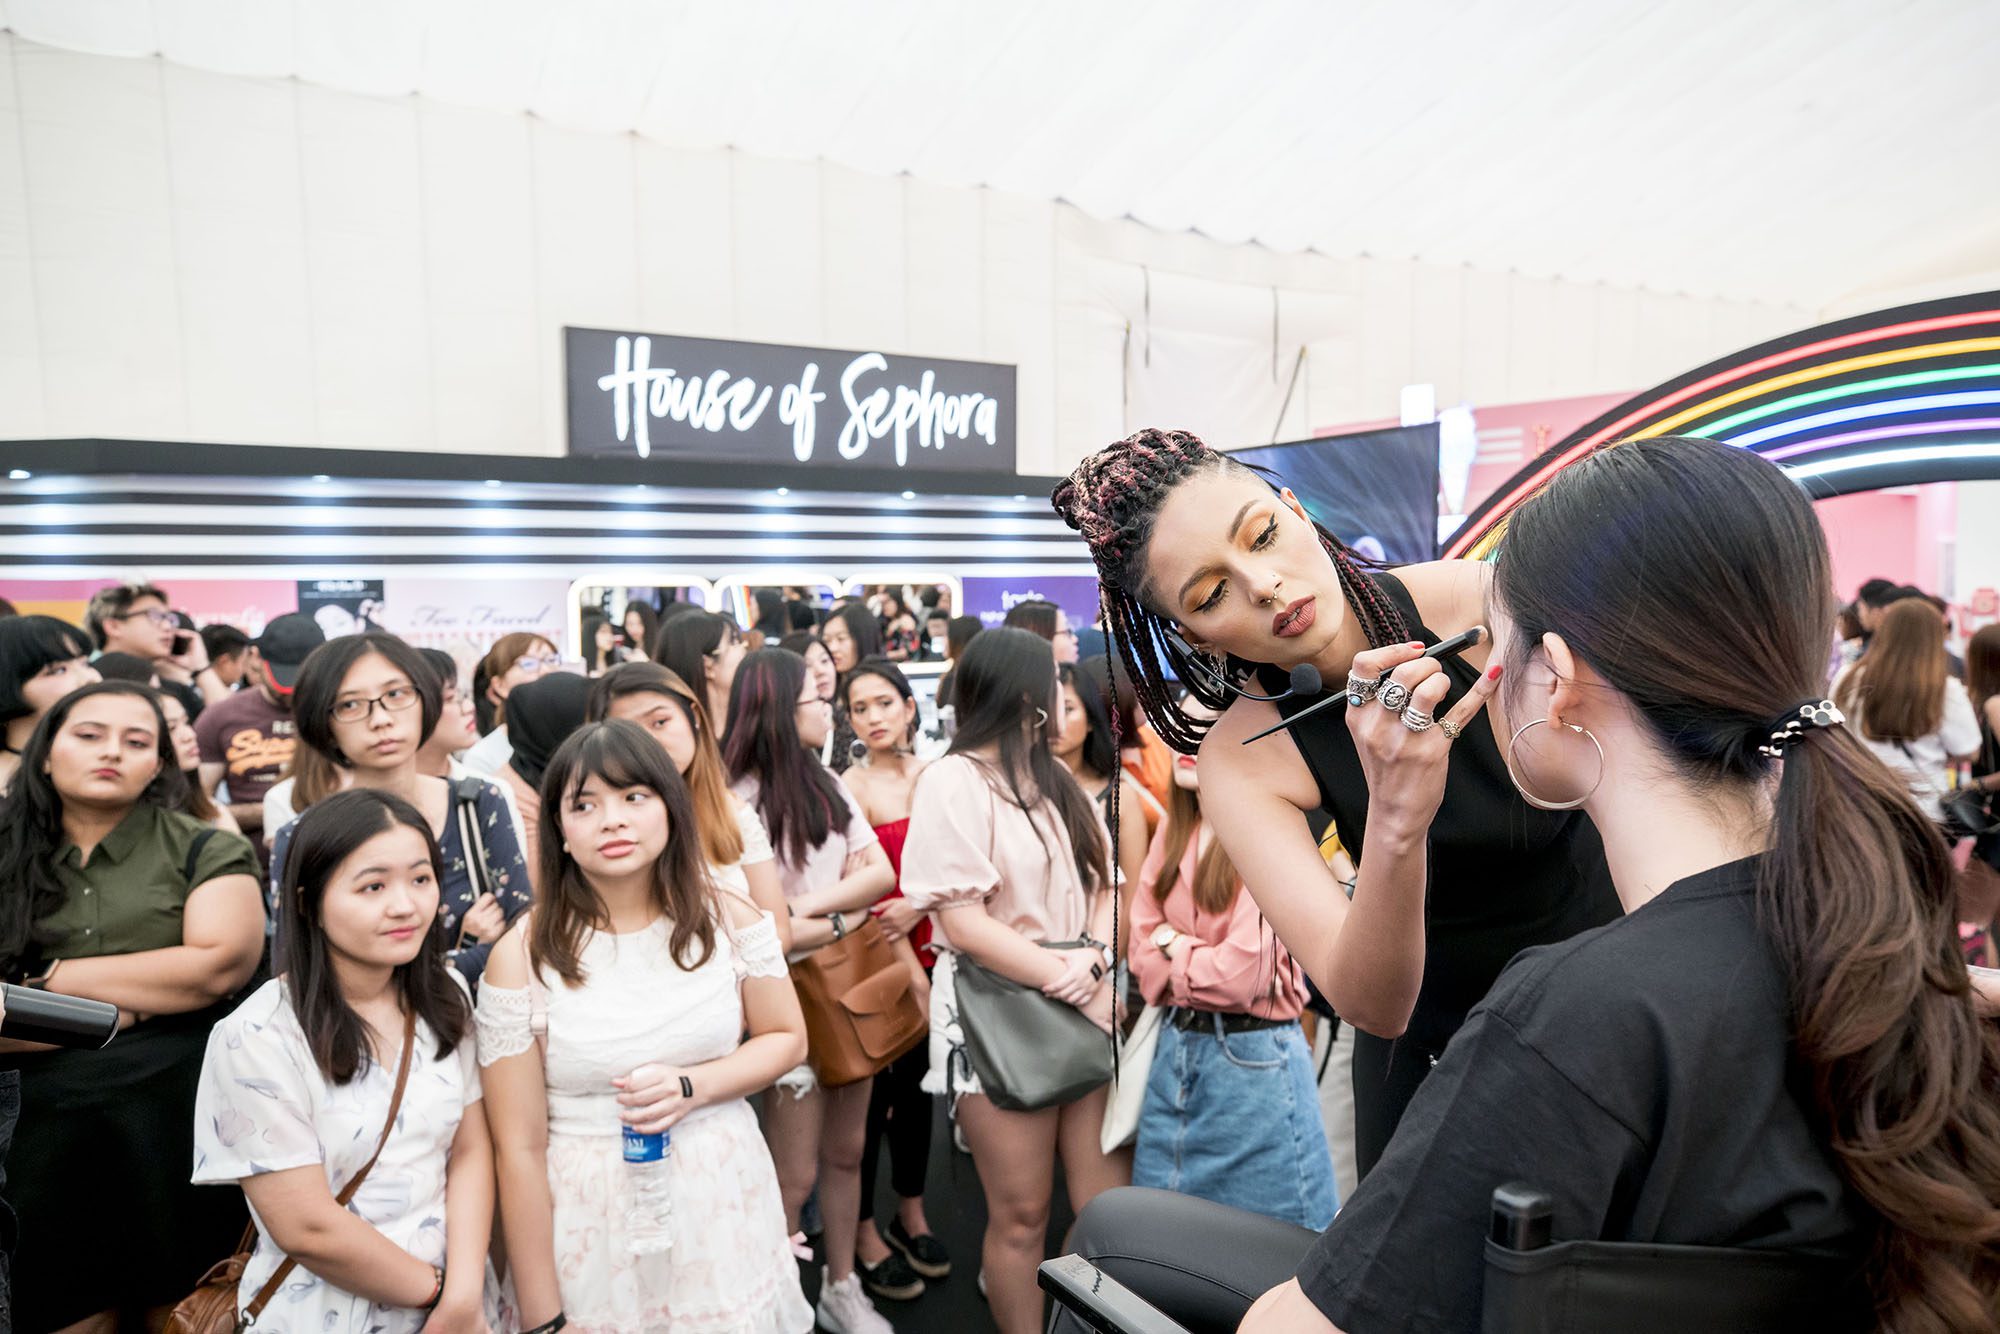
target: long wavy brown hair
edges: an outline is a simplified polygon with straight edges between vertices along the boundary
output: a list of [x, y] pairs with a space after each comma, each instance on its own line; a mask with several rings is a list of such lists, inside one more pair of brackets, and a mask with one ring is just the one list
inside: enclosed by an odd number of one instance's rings
[[1983, 730], [1986, 726], [1985, 707], [1987, 700], [2000, 693], [2000, 622], [1983, 627], [1972, 635], [1968, 643], [1965, 656], [1967, 687]]
[[[1713, 789], [1774, 791], [1768, 851], [1759, 864], [1758, 919], [1789, 981], [1798, 1093], [1850, 1188], [1876, 1214], [1865, 1271], [1881, 1328], [1907, 1334], [2000, 1330], [2000, 1028], [1978, 1016], [1957, 938], [1955, 878], [1950, 853], [1932, 820], [1850, 727], [1810, 728], [1775, 761], [1759, 752], [1778, 718], [1821, 696], [1834, 607], [1824, 535], [1806, 494], [1777, 468], [1750, 452], [1702, 440], [1659, 438], [1617, 444], [1566, 470], [1514, 515], [1495, 573], [1494, 599], [1515, 624], [1515, 658], [1554, 630], [1639, 712], [1687, 778]], [[1942, 624], [1928, 605], [1890, 613], [1938, 654]]]
[[1863, 735], [1873, 740], [1906, 741], [1928, 736], [1941, 727], [1948, 662], [1944, 646], [1945, 623], [1939, 612], [1924, 599], [1909, 597], [1887, 607], [1866, 651], [1841, 681], [1836, 701], [1850, 716], [1858, 719]]
[[589, 724], [563, 742], [547, 766], [540, 789], [540, 862], [537, 897], [528, 938], [530, 966], [550, 968], [572, 987], [586, 981], [581, 956], [587, 933], [608, 925], [604, 903], [565, 847], [560, 816], [592, 776], [615, 788], [646, 787], [657, 793], [667, 808], [668, 844], [654, 865], [653, 902], [671, 925], [670, 948], [673, 958], [685, 970], [697, 969], [712, 956], [719, 914], [718, 895], [700, 838], [692, 836], [698, 824], [686, 787], [662, 748], [638, 725], [621, 719]]
[[695, 808], [697, 824], [709, 862], [718, 867], [732, 866], [741, 860], [744, 848], [734, 798], [730, 792], [718, 742], [703, 703], [680, 676], [657, 662], [637, 661], [618, 665], [593, 682], [587, 705], [587, 722], [606, 721], [612, 700], [635, 694], [656, 694], [681, 709], [695, 739], [695, 753], [683, 778]]

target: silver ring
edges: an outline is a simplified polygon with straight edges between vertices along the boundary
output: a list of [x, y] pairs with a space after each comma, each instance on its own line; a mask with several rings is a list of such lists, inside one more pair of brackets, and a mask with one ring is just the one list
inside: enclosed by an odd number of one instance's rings
[[1399, 682], [1392, 680], [1381, 686], [1378, 698], [1380, 705], [1392, 713], [1401, 713], [1409, 703], [1410, 689]]
[[1438, 721], [1438, 726], [1449, 741], [1456, 741], [1462, 733], [1462, 726], [1448, 718]]
[[1376, 696], [1380, 687], [1379, 679], [1372, 677], [1365, 677], [1350, 671], [1348, 677], [1346, 689], [1349, 706], [1359, 707], [1373, 700]]
[[1435, 725], [1435, 717], [1431, 712], [1415, 707], [1407, 707], [1400, 716], [1404, 726], [1413, 732], [1421, 732], [1429, 729]]

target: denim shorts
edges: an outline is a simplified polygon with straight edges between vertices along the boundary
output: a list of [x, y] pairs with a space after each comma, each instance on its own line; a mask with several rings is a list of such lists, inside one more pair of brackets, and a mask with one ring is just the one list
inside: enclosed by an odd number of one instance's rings
[[1227, 1034], [1211, 1022], [1186, 1031], [1169, 1022], [1162, 1023], [1139, 1120], [1132, 1184], [1175, 1191], [1256, 1212], [1313, 1229], [1323, 1229], [1333, 1220], [1338, 1192], [1318, 1100], [1311, 1055], [1299, 1024]]

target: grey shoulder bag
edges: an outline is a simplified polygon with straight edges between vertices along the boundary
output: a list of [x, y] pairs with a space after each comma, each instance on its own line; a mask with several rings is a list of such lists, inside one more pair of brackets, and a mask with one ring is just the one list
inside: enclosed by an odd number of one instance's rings
[[[959, 1021], [969, 1061], [985, 1095], [999, 1108], [1024, 1111], [1065, 1104], [1110, 1081], [1115, 1058], [1110, 1037], [1070, 1004], [1047, 997], [1037, 988], [1024, 986], [983, 967], [959, 952], [954, 958], [954, 983]], [[1044, 949], [1088, 948], [1082, 941], [1046, 942]], [[992, 827], [997, 831], [997, 796]]]

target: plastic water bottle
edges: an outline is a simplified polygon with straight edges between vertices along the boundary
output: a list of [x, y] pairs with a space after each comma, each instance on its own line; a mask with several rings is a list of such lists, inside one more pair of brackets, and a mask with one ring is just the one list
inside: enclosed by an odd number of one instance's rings
[[631, 1204], [626, 1221], [630, 1250], [635, 1254], [657, 1254], [669, 1249], [671, 1242], [669, 1227], [670, 1199], [668, 1184], [671, 1136], [669, 1132], [645, 1135], [627, 1124], [622, 1128], [623, 1156], [632, 1184]]

